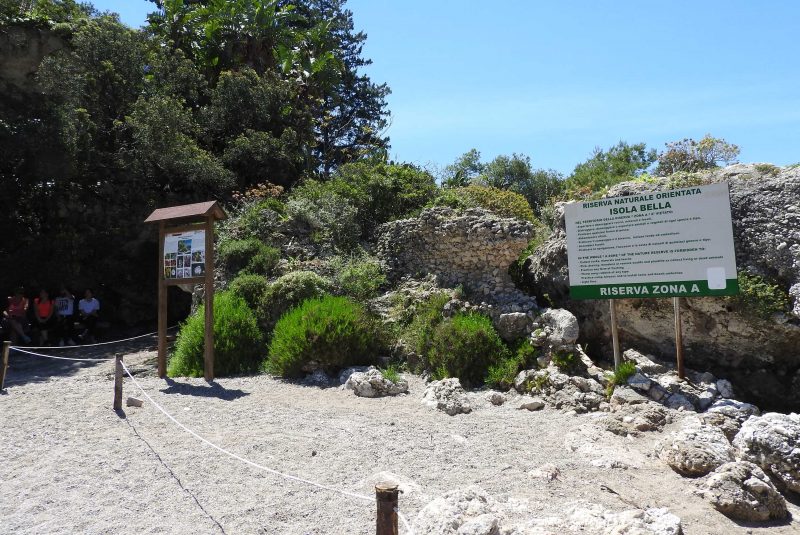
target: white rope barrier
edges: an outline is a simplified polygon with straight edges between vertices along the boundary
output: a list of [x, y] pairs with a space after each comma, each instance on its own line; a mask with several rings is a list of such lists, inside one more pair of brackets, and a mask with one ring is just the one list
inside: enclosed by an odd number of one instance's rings
[[151, 398], [130, 372], [123, 361], [122, 366], [124, 370], [144, 396], [161, 412], [174, 423], [187, 432], [199, 440], [230, 457], [256, 468], [281, 477], [310, 485], [325, 490], [341, 494], [347, 496], [371, 502], [376, 502], [375, 498], [339, 489], [295, 476], [283, 473], [273, 469], [266, 467], [244, 458], [217, 445], [201, 436], [181, 423], [170, 414], [161, 406]]
[[51, 355], [47, 355], [30, 351], [20, 348], [16, 346], [10, 346], [10, 349], [23, 353], [31, 355], [53, 359], [62, 360], [82, 362], [105, 362], [110, 361], [115, 359], [113, 358], [72, 358], [55, 356]]
[[[158, 331], [157, 331], [128, 338], [110, 341], [91, 344], [85, 344], [70, 346], [26, 346], [27, 349], [36, 349], [59, 350], [64, 350], [80, 348], [95, 347], [125, 342], [147, 337], [153, 336], [158, 334]], [[178, 327], [178, 325], [174, 325], [167, 328], [168, 331]]]
[[393, 510], [395, 511], [402, 522], [403, 525], [407, 532], [411, 535], [415, 535], [415, 534], [409, 523], [404, 515], [400, 512], [399, 507], [397, 507]]

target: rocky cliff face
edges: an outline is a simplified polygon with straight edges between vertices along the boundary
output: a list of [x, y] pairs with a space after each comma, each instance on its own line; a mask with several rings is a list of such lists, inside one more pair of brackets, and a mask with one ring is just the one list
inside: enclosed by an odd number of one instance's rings
[[[739, 164], [697, 175], [666, 178], [653, 183], [629, 182], [614, 187], [607, 196], [631, 195], [649, 191], [671, 189], [692, 183], [729, 181], [731, 190], [731, 206], [738, 271], [758, 275], [778, 285], [791, 299], [791, 312], [774, 314], [770, 317], [761, 317], [756, 313], [757, 303], [748, 303], [749, 297], [682, 299], [683, 333], [687, 365], [731, 379], [746, 398], [764, 407], [797, 410], [800, 406], [800, 168], [778, 168], [764, 164]], [[550, 239], [525, 261], [524, 284], [539, 297], [546, 295], [556, 305], [572, 311], [581, 323], [581, 342], [588, 344], [590, 353], [610, 355], [609, 303], [597, 300], [576, 301], [569, 298], [566, 241], [562, 208], [556, 228]], [[623, 347], [632, 347], [668, 358], [674, 358], [673, 309], [671, 299], [618, 299], [618, 317]]]
[[66, 44], [64, 37], [48, 28], [22, 25], [9, 25], [0, 29], [0, 91], [7, 98], [12, 98], [31, 93], [36, 90], [35, 75], [41, 62], [46, 56], [64, 48]]

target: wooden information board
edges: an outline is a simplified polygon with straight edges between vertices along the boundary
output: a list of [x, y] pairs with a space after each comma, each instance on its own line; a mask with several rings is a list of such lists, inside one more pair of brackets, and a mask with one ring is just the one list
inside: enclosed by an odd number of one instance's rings
[[167, 289], [169, 285], [204, 284], [205, 325], [204, 356], [204, 377], [208, 382], [214, 379], [214, 336], [213, 332], [214, 268], [213, 248], [214, 222], [228, 217], [215, 200], [207, 202], [156, 209], [144, 222], [159, 223], [158, 287], [158, 372], [160, 377], [166, 377]]

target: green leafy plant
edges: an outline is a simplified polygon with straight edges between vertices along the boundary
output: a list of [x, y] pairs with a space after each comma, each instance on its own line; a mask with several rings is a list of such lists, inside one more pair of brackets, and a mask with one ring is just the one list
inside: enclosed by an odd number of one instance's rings
[[353, 250], [357, 246], [360, 234], [360, 230], [357, 219], [358, 213], [357, 208], [344, 196], [330, 189], [325, 183], [311, 180], [304, 183], [293, 191], [287, 203], [287, 215], [296, 225], [307, 228], [312, 239], [316, 243], [347, 251]]
[[363, 254], [346, 257], [335, 257], [328, 262], [334, 273], [333, 281], [340, 293], [360, 301], [367, 300], [376, 296], [379, 290], [386, 282], [386, 277], [378, 260], [367, 255]]
[[460, 313], [440, 323], [435, 327], [430, 340], [430, 347], [423, 357], [427, 369], [433, 370], [435, 379], [441, 369], [446, 371], [448, 376], [457, 377], [467, 386], [480, 384], [486, 376], [490, 366], [507, 356], [508, 351], [492, 324], [491, 319], [481, 315]]
[[399, 372], [399, 367], [395, 364], [391, 364], [385, 368], [381, 368], [380, 370], [384, 378], [392, 383], [397, 384], [401, 379]]
[[219, 258], [231, 273], [245, 272], [266, 275], [270, 274], [280, 259], [280, 252], [276, 249], [255, 238], [249, 238], [242, 240], [234, 240], [222, 241], [219, 245]]
[[582, 362], [575, 353], [571, 352], [557, 351], [551, 356], [551, 362], [561, 370], [566, 373], [572, 373], [576, 372]]
[[631, 361], [623, 361], [610, 375], [608, 384], [606, 388], [606, 396], [610, 398], [616, 386], [627, 384], [628, 379], [634, 375], [637, 370], [635, 362]]
[[788, 311], [790, 306], [790, 299], [788, 293], [778, 285], [771, 282], [759, 275], [740, 271], [738, 275], [739, 295], [727, 298], [738, 311], [746, 315], [766, 320], [770, 319], [774, 314]]
[[756, 164], [755, 168], [759, 173], [771, 176], [777, 176], [780, 172], [780, 167], [776, 166], [772, 164], [764, 163], [766, 164]]
[[[253, 313], [242, 298], [229, 291], [222, 291], [214, 297], [214, 376], [221, 376], [252, 372], [257, 370], [263, 356], [262, 338]], [[204, 307], [201, 306], [181, 327], [176, 340], [175, 350], [169, 359], [168, 372], [169, 376], [203, 376], [205, 333]]]
[[444, 292], [438, 292], [430, 295], [428, 299], [417, 304], [413, 317], [409, 325], [403, 332], [403, 336], [416, 353], [420, 355], [424, 354], [429, 350], [434, 330], [444, 319], [442, 314], [444, 306], [450, 301], [450, 295]]
[[372, 364], [384, 344], [384, 338], [379, 322], [369, 314], [360, 304], [343, 297], [327, 296], [321, 298], [307, 300], [281, 317], [275, 326], [264, 369], [270, 373], [286, 377], [299, 377], [312, 361], [318, 364], [324, 371], [332, 373], [349, 366]]
[[253, 311], [257, 311], [264, 296], [270, 285], [264, 276], [255, 274], [241, 273], [230, 282], [228, 289], [234, 294], [242, 298]]
[[267, 287], [258, 305], [258, 319], [267, 332], [270, 332], [280, 317], [289, 310], [299, 305], [308, 299], [319, 298], [333, 291], [333, 286], [329, 280], [313, 272], [307, 271], [299, 271], [289, 273], [280, 277]]
[[534, 213], [525, 197], [518, 193], [489, 186], [470, 185], [465, 187], [443, 189], [437, 198], [432, 201], [428, 206], [447, 206], [458, 209], [477, 207], [483, 208], [503, 217], [510, 217], [530, 221], [536, 221]]
[[523, 361], [518, 354], [502, 358], [497, 362], [489, 366], [485, 381], [486, 384], [494, 388], [506, 390], [512, 387], [515, 379], [520, 370], [523, 365]]

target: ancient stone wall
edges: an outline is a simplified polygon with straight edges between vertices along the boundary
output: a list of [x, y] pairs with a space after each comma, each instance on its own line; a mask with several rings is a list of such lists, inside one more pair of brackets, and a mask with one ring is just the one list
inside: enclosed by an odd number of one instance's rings
[[434, 274], [439, 285], [449, 287], [460, 285], [479, 298], [491, 302], [509, 301], [519, 295], [508, 273], [508, 269], [526, 247], [534, 231], [531, 223], [511, 218], [502, 218], [482, 209], [468, 209], [461, 212], [445, 207], [438, 207], [423, 211], [418, 218], [394, 221], [382, 225], [378, 230], [377, 254], [387, 269], [390, 278], [395, 280], [405, 275], [416, 276]]

